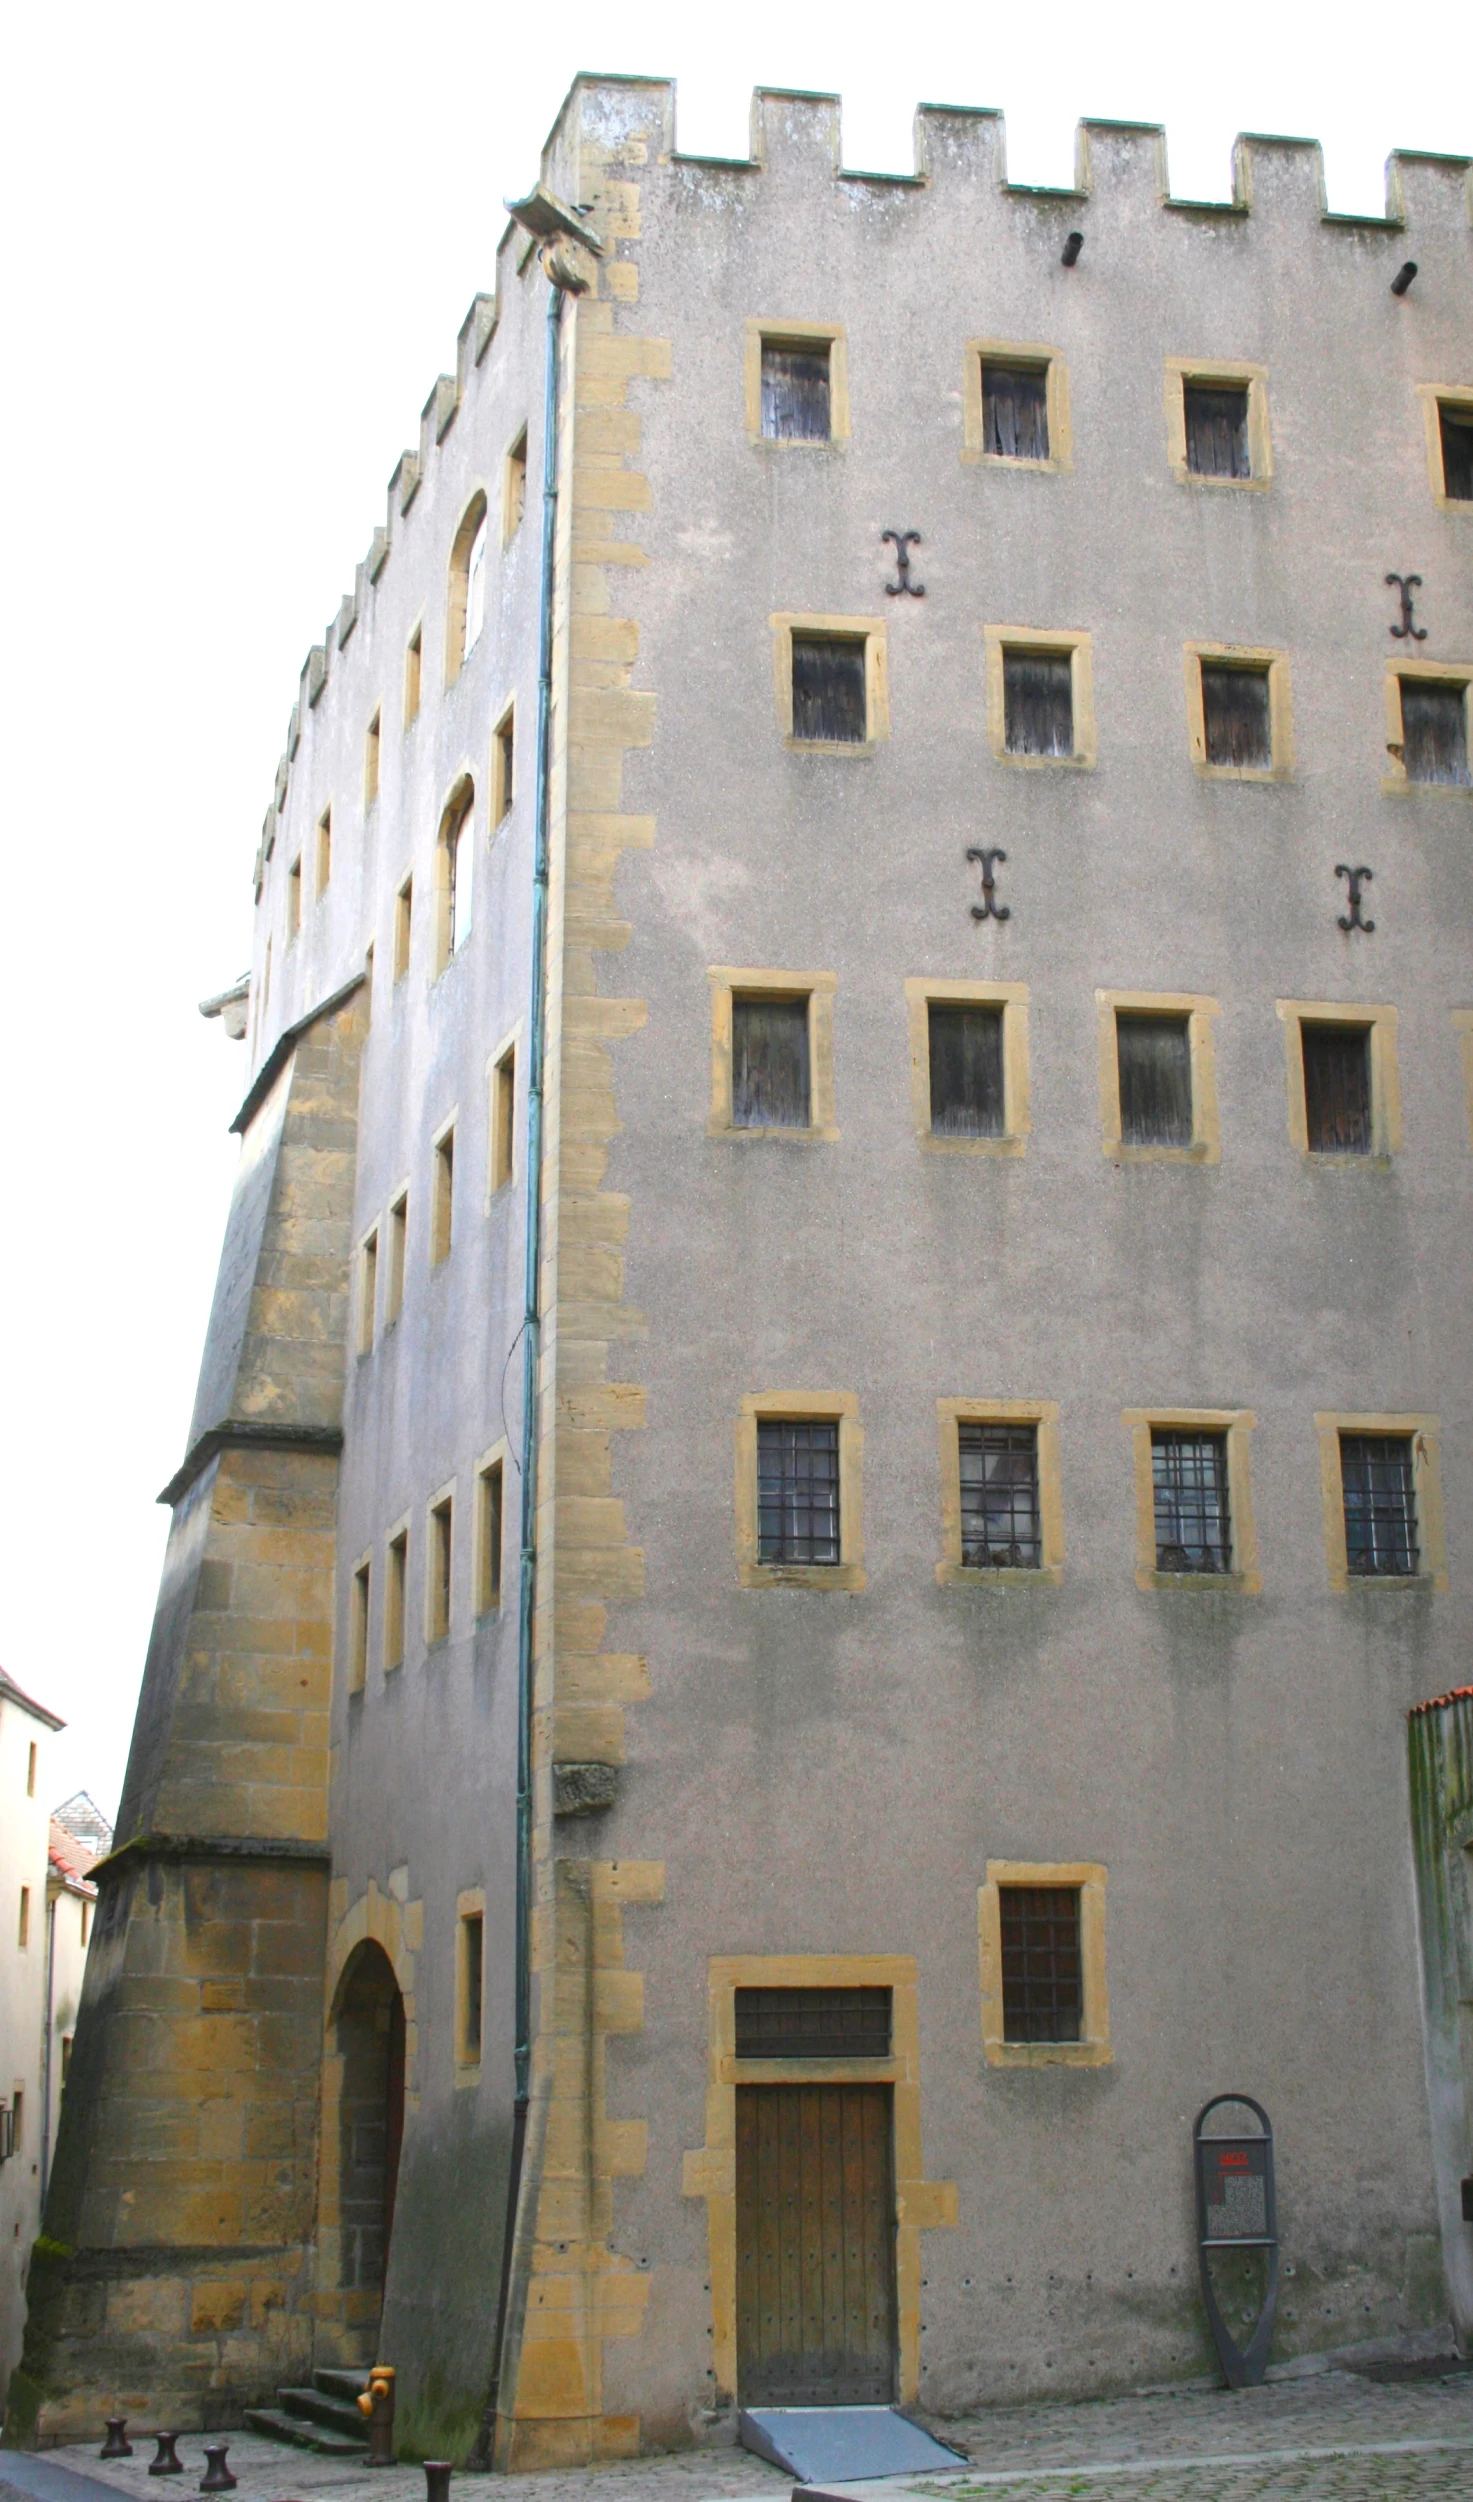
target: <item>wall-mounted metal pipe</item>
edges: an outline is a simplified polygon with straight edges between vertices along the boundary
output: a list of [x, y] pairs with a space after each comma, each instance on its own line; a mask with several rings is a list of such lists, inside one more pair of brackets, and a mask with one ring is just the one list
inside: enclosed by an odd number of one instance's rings
[[1409, 260], [1402, 265], [1391, 283], [1391, 291], [1394, 296], [1401, 297], [1405, 296], [1418, 272], [1418, 263]]
[[1078, 261], [1083, 248], [1084, 238], [1083, 233], [1076, 230], [1068, 234], [1061, 256], [1062, 266], [1073, 267]]

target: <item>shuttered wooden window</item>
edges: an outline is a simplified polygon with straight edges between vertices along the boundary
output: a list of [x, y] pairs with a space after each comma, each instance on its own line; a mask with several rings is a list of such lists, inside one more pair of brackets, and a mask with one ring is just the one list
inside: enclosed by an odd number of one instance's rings
[[1037, 1569], [1042, 1561], [1036, 1424], [975, 1423], [964, 1419], [958, 1425], [962, 1560], [966, 1567], [985, 1569]]
[[1427, 784], [1466, 786], [1470, 780], [1466, 688], [1461, 682], [1441, 683], [1405, 678], [1401, 682], [1404, 768], [1409, 781]]
[[839, 1429], [837, 1423], [824, 1420], [758, 1419], [758, 1557], [761, 1564], [836, 1565], [840, 1563]]
[[932, 1002], [928, 1006], [931, 1114], [932, 1135], [947, 1137], [999, 1137], [1005, 1133], [1005, 1104], [1002, 1009]]
[[1014, 459], [1046, 461], [1050, 453], [1047, 405], [1047, 367], [994, 364], [984, 359], [982, 365], [984, 451], [989, 455]]
[[1046, 757], [1073, 757], [1074, 747], [1072, 664], [1069, 655], [1005, 649], [1003, 654], [1005, 746], [1008, 753]]
[[826, 344], [794, 345], [763, 339], [761, 362], [761, 427], [764, 438], [824, 441], [831, 436], [830, 351]]
[[1273, 766], [1269, 670], [1202, 662], [1201, 678], [1206, 759], [1210, 765], [1230, 768], [1268, 770]]
[[732, 1126], [804, 1128], [811, 1126], [809, 999], [805, 996], [774, 998], [737, 996], [732, 1005]]
[[1183, 385], [1187, 467], [1192, 474], [1243, 480], [1251, 475], [1248, 428], [1248, 388], [1244, 386], [1195, 384], [1189, 381]]
[[1369, 1154], [1372, 1146], [1371, 1037], [1368, 1027], [1304, 1024], [1302, 1030], [1307, 1142], [1311, 1152]]
[[1060, 1885], [1004, 1885], [999, 1888], [1003, 1997], [1004, 2039], [1011, 2043], [1067, 2042], [1081, 2040], [1083, 2004], [1083, 1961], [1080, 1888]]
[[1152, 1434], [1152, 1463], [1157, 1571], [1163, 1573], [1225, 1573], [1232, 1570], [1227, 1443], [1225, 1434], [1156, 1429]]
[[1443, 468], [1444, 492], [1449, 499], [1473, 501], [1473, 409], [1439, 403], [1439, 415]]
[[1188, 1018], [1180, 1016], [1119, 1015], [1116, 1022], [1122, 1142], [1128, 1145], [1190, 1147], [1193, 1136], [1193, 1112]]
[[756, 2059], [889, 2058], [892, 2044], [892, 1993], [890, 1987], [749, 1987], [735, 1990], [735, 2056]]
[[802, 742], [862, 743], [867, 737], [867, 713], [864, 642], [852, 639], [793, 635], [792, 644], [793, 737]]

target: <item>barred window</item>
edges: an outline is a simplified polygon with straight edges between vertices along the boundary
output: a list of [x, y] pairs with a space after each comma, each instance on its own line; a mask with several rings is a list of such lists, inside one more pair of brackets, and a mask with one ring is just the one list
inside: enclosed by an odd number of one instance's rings
[[1183, 390], [1188, 471], [1198, 475], [1246, 480], [1251, 474], [1248, 429], [1248, 387], [1186, 383]]
[[1216, 664], [1201, 662], [1204, 738], [1207, 764], [1230, 769], [1269, 770], [1272, 765], [1270, 678], [1268, 668]]
[[1340, 1441], [1347, 1566], [1352, 1576], [1415, 1576], [1418, 1566], [1412, 1442], [1408, 1436], [1341, 1434]]
[[1226, 1435], [1172, 1430], [1153, 1430], [1152, 1453], [1157, 1571], [1168, 1573], [1225, 1573], [1231, 1569], [1231, 1557]]
[[982, 367], [984, 451], [991, 456], [1045, 462], [1049, 457], [1046, 366], [998, 365], [984, 359]]
[[831, 434], [830, 349], [827, 343], [788, 344], [764, 338], [761, 353], [761, 430], [764, 438], [816, 441], [827, 441]]
[[1372, 1145], [1370, 1030], [1365, 1026], [1303, 1025], [1302, 1035], [1307, 1145], [1312, 1152], [1370, 1154]]
[[1083, 1973], [1080, 1888], [1057, 1885], [1004, 1885], [999, 1888], [1002, 1961], [1004, 2039], [1011, 2043], [1079, 2041], [1082, 2037]]
[[1048, 757], [1072, 757], [1075, 751], [1071, 659], [1067, 653], [1044, 653], [1006, 648], [1003, 655], [1004, 701], [1004, 742], [1007, 753]]
[[792, 639], [792, 731], [797, 742], [863, 743], [868, 735], [865, 644], [861, 639], [794, 635]]
[[1005, 1128], [1005, 1103], [1002, 1010], [996, 1007], [930, 1002], [928, 1008], [931, 1120], [932, 1135], [947, 1137], [1001, 1137]]
[[1122, 1142], [1128, 1145], [1190, 1147], [1193, 1136], [1193, 1111], [1188, 1019], [1183, 1016], [1159, 1017], [1118, 1013], [1116, 1023]]
[[1466, 686], [1460, 681], [1441, 683], [1403, 677], [1400, 683], [1403, 736], [1403, 764], [1408, 781], [1437, 785], [1468, 786], [1470, 779]]
[[1037, 1569], [1041, 1563], [1041, 1547], [1037, 1431], [1034, 1424], [998, 1424], [961, 1420], [958, 1426], [962, 1526], [962, 1562], [969, 1567]]
[[840, 1564], [839, 1461], [839, 1427], [836, 1421], [769, 1419], [758, 1419], [758, 1559], [761, 1564], [832, 1565]]
[[735, 1989], [735, 2055], [740, 2058], [758, 2059], [889, 2058], [892, 2045], [892, 1991], [888, 1986], [820, 1987], [748, 1986]]

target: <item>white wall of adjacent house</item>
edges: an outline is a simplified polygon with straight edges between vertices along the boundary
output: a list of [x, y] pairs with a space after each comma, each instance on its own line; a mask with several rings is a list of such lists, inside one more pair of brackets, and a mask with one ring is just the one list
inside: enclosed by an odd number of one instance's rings
[[49, 1752], [55, 1736], [48, 1719], [36, 1718], [14, 1695], [0, 1691], [0, 2148], [13, 2148], [0, 2163], [0, 2402], [21, 2351], [25, 2313], [25, 2277], [40, 2220], [42, 2064], [46, 1971], [48, 1800], [52, 1791]]
[[49, 2085], [49, 2126], [46, 2141], [50, 2161], [54, 2163], [63, 2090], [81, 1997], [88, 1942], [96, 1909], [96, 1891], [74, 1877], [62, 1878], [52, 1866], [48, 1882], [48, 1918], [50, 1923], [51, 1985], [49, 2080], [43, 2076], [43, 2090]]

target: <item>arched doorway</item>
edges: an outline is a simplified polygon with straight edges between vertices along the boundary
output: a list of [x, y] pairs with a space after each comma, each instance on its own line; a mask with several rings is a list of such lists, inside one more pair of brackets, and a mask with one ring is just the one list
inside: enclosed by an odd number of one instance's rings
[[338, 2117], [339, 2216], [342, 2290], [384, 2294], [403, 2131], [405, 2075], [405, 2022], [402, 1996], [388, 1957], [377, 1943], [368, 1939], [359, 1945], [346, 1966], [336, 1997], [335, 2046], [342, 2064]]

